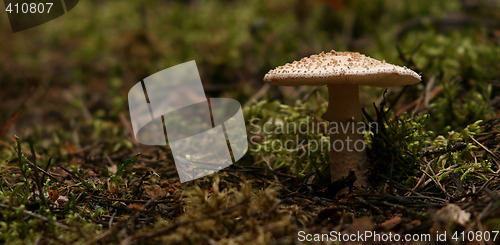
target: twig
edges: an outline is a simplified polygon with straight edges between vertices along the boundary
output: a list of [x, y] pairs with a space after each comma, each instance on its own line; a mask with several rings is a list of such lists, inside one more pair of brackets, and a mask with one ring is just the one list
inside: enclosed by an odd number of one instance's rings
[[117, 211], [115, 211], [111, 217], [108, 223], [108, 228], [111, 228], [113, 226], [113, 222], [115, 217], [117, 213]]
[[493, 157], [495, 162], [496, 163], [498, 168], [500, 169], [500, 163], [497, 161], [500, 161], [500, 157], [499, 157], [478, 141], [471, 135], [470, 137], [473, 142], [483, 149]]
[[148, 206], [153, 203], [155, 203], [155, 201], [158, 196], [154, 196], [156, 197], [153, 197], [147, 202], [136, 212], [130, 217], [126, 220], [119, 221], [118, 224], [114, 225], [91, 241], [90, 240], [89, 244], [94, 244], [98, 243], [112, 234], [116, 233], [119, 228], [122, 224], [130, 223], [134, 223], [136, 219], [140, 216], [141, 213], [145, 211]]
[[[110, 201], [115, 201], [127, 203], [146, 203], [150, 201], [151, 200], [135, 200], [119, 199], [113, 198], [103, 197], [92, 195], [90, 196], [93, 198], [100, 199]], [[157, 200], [159, 201], [155, 201], [155, 203], [160, 204], [167, 203], [171, 203], [176, 202], [173, 200]]]
[[436, 80], [436, 78], [435, 76], [431, 76], [425, 85], [425, 89], [423, 91], [422, 98], [419, 99], [417, 104], [416, 104], [414, 109], [412, 113], [412, 116], [416, 114], [421, 108], [422, 103], [424, 104], [424, 108], [428, 108], [430, 101], [433, 98], [432, 93], [432, 88]]
[[478, 192], [480, 192], [494, 179], [499, 177], [497, 176], [493, 176], [487, 180], [481, 187]]
[[445, 195], [449, 198], [451, 198], [450, 194], [449, 194], [439, 181], [438, 182], [437, 177], [432, 168], [433, 167], [430, 167], [430, 162], [428, 162], [424, 159], [423, 161], [425, 161], [429, 167], [429, 168], [428, 168], [432, 175], [431, 175], [424, 170], [420, 169], [423, 173], [427, 175]]
[[367, 201], [363, 198], [362, 199], [358, 199], [358, 201], [367, 206], [371, 209], [377, 212], [378, 214], [383, 215], [384, 213], [380, 208]]
[[[418, 104], [423, 100], [424, 100], [424, 98], [420, 98], [401, 109], [395, 114], [397, 118], [398, 117], [402, 115], [402, 114]], [[426, 99], [431, 100], [444, 90], [442, 86], [439, 86], [435, 88]]]
[[264, 96], [268, 91], [270, 88], [270, 84], [267, 83], [263, 85], [259, 91], [252, 96], [244, 105], [243, 108], [249, 107], [252, 103]]
[[134, 132], [129, 120], [125, 117], [124, 113], [120, 113], [119, 116], [120, 119], [122, 123], [127, 129], [129, 132], [131, 136], [132, 141], [134, 145], [140, 145], [135, 137]]
[[308, 100], [312, 95], [314, 93], [318, 90], [318, 87], [313, 87], [313, 89], [312, 89], [303, 97], [302, 101], [304, 102]]
[[[49, 177], [54, 180], [54, 181], [59, 183], [60, 182], [62, 181], [58, 179], [58, 178], [54, 176], [49, 172], [48, 172], [45, 170], [41, 168], [34, 163], [28, 159], [26, 157], [25, 161], [36, 169], [43, 173], [44, 175], [45, 177], [45, 175]], [[49, 162], [48, 165], [50, 163], [50, 159], [49, 158]]]
[[400, 189], [410, 192], [418, 196], [423, 197], [425, 196], [421, 194], [420, 193], [405, 186], [400, 183], [397, 182], [385, 176], [386, 175], [379, 174], [379, 176], [387, 180], [391, 184], [397, 188]]
[[435, 150], [423, 151], [425, 152], [419, 152], [419, 154], [424, 156], [441, 155], [446, 153], [459, 151], [465, 149], [467, 146], [467, 144], [463, 142], [458, 142], [452, 145], [449, 145], [445, 148], [439, 148]]
[[143, 206], [130, 217], [127, 221], [130, 225], [133, 225], [138, 218], [140, 217], [141, 213], [142, 213], [152, 204], [156, 204], [155, 200], [160, 197], [161, 194], [159, 194], [155, 196], [150, 198]]

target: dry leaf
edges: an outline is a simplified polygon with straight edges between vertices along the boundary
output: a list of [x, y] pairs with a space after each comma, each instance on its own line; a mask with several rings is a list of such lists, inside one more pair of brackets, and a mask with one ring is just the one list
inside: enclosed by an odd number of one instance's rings
[[117, 165], [115, 164], [111, 165], [113, 166], [108, 166], [107, 169], [110, 174], [115, 174], [117, 170]]
[[59, 194], [58, 190], [52, 189], [50, 190], [48, 190], [48, 194], [49, 198], [52, 202], [56, 202], [58, 200]]
[[402, 222], [402, 220], [400, 216], [396, 216], [396, 217], [391, 218], [385, 221], [379, 225], [379, 229], [380, 228], [384, 230], [387, 231], [392, 229], [398, 225]]
[[61, 195], [57, 198], [56, 203], [60, 205], [64, 205], [65, 203], [69, 201], [70, 200], [66, 197]]
[[155, 197], [160, 198], [166, 195], [165, 191], [158, 185], [150, 185], [145, 188], [145, 192], [148, 196], [152, 198]]
[[131, 203], [133, 204], [129, 204], [127, 207], [128, 209], [137, 210], [137, 211], [142, 209], [143, 205], [139, 203]]

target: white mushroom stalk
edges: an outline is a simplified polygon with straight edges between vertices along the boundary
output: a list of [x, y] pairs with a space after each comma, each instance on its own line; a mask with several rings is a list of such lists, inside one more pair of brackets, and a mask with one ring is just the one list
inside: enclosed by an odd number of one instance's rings
[[336, 85], [328, 84], [329, 98], [329, 102], [327, 110], [323, 116], [323, 118], [329, 121], [331, 126], [329, 129], [330, 135], [330, 165], [331, 181], [334, 182], [348, 176], [349, 171], [354, 171], [356, 175], [356, 180], [355, 185], [360, 186], [367, 186], [367, 182], [368, 162], [363, 139], [363, 135], [360, 129], [363, 118], [361, 111], [361, 107], [359, 99], [359, 85]]
[[418, 83], [421, 79], [418, 74], [407, 68], [389, 64], [384, 61], [379, 61], [361, 54], [353, 52], [339, 52], [331, 51], [331, 52], [314, 55], [284, 65], [272, 70], [265, 76], [264, 81], [271, 84], [285, 86], [298, 86], [302, 85], [317, 86], [327, 85], [329, 92], [329, 106], [323, 117], [330, 122], [330, 142], [331, 148], [330, 157], [331, 181], [334, 182], [348, 176], [350, 170], [354, 170], [357, 179], [353, 186], [368, 186], [367, 178], [368, 174], [368, 162], [363, 142], [363, 132], [359, 129], [362, 118], [358, 87], [362, 85], [381, 87], [390, 87]]

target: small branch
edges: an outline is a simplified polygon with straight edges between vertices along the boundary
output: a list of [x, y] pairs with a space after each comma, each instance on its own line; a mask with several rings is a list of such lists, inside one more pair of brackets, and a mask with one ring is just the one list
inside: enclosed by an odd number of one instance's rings
[[[34, 167], [36, 169], [43, 173], [45, 175], [49, 177], [55, 181], [56, 182], [60, 182], [60, 180], [56, 177], [54, 176], [50, 173], [43, 169], [42, 169], [34, 163], [30, 161], [30, 160], [26, 158], [27, 163]], [[50, 159], [49, 162], [48, 164], [50, 164]]]
[[[91, 195], [92, 198], [104, 200], [111, 201], [115, 201], [127, 203], [147, 203], [151, 200], [132, 200], [122, 199], [110, 198], [93, 195]], [[173, 200], [159, 200], [154, 202], [157, 204], [170, 203], [176, 202]]]
[[[140, 214], [146, 210], [152, 203], [156, 204], [155, 200], [159, 196], [155, 196], [149, 200], [136, 212], [128, 218], [129, 219], [119, 221], [118, 224], [116, 224], [104, 232], [88, 243], [91, 244], [95, 244], [100, 242], [111, 235], [116, 233], [121, 226], [121, 225], [129, 223], [129, 224], [132, 223], [133, 224], [137, 218], [139, 218]], [[95, 201], [99, 202], [100, 201], [94, 200]], [[124, 240], [122, 243], [123, 244]]]
[[267, 83], [263, 85], [260, 90], [251, 97], [243, 106], [243, 108], [247, 108], [248, 107], [254, 102], [265, 96], [270, 88], [271, 87], [270, 84]]
[[427, 164], [429, 171], [433, 174], [431, 175], [424, 170], [420, 169], [420, 170], [430, 178], [441, 191], [450, 199], [451, 197], [450, 195], [442, 185], [437, 179], [437, 177], [432, 168], [430, 165], [430, 162], [428, 162], [424, 160]]
[[497, 161], [500, 161], [500, 157], [499, 157], [485, 146], [478, 141], [471, 135], [470, 137], [473, 142], [483, 149], [492, 156], [494, 160], [497, 165], [497, 166], [500, 170], [500, 163]]
[[425, 157], [437, 155], [442, 155], [451, 152], [456, 152], [462, 150], [463, 150], [466, 148], [467, 144], [463, 142], [458, 142], [452, 145], [449, 145], [445, 148], [439, 148], [435, 150], [431, 150], [417, 153]]

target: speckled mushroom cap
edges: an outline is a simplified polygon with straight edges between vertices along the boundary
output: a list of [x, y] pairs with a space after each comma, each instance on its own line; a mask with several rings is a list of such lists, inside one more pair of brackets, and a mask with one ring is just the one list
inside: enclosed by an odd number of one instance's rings
[[264, 78], [265, 82], [276, 85], [294, 86], [305, 85], [326, 85], [330, 84], [347, 85], [365, 85], [383, 87], [389, 87], [412, 84], [421, 81], [421, 77], [415, 72], [407, 68], [394, 65], [368, 57], [357, 52], [340, 52], [333, 51], [326, 53], [323, 52], [318, 55], [313, 55], [277, 68], [268, 72]]

